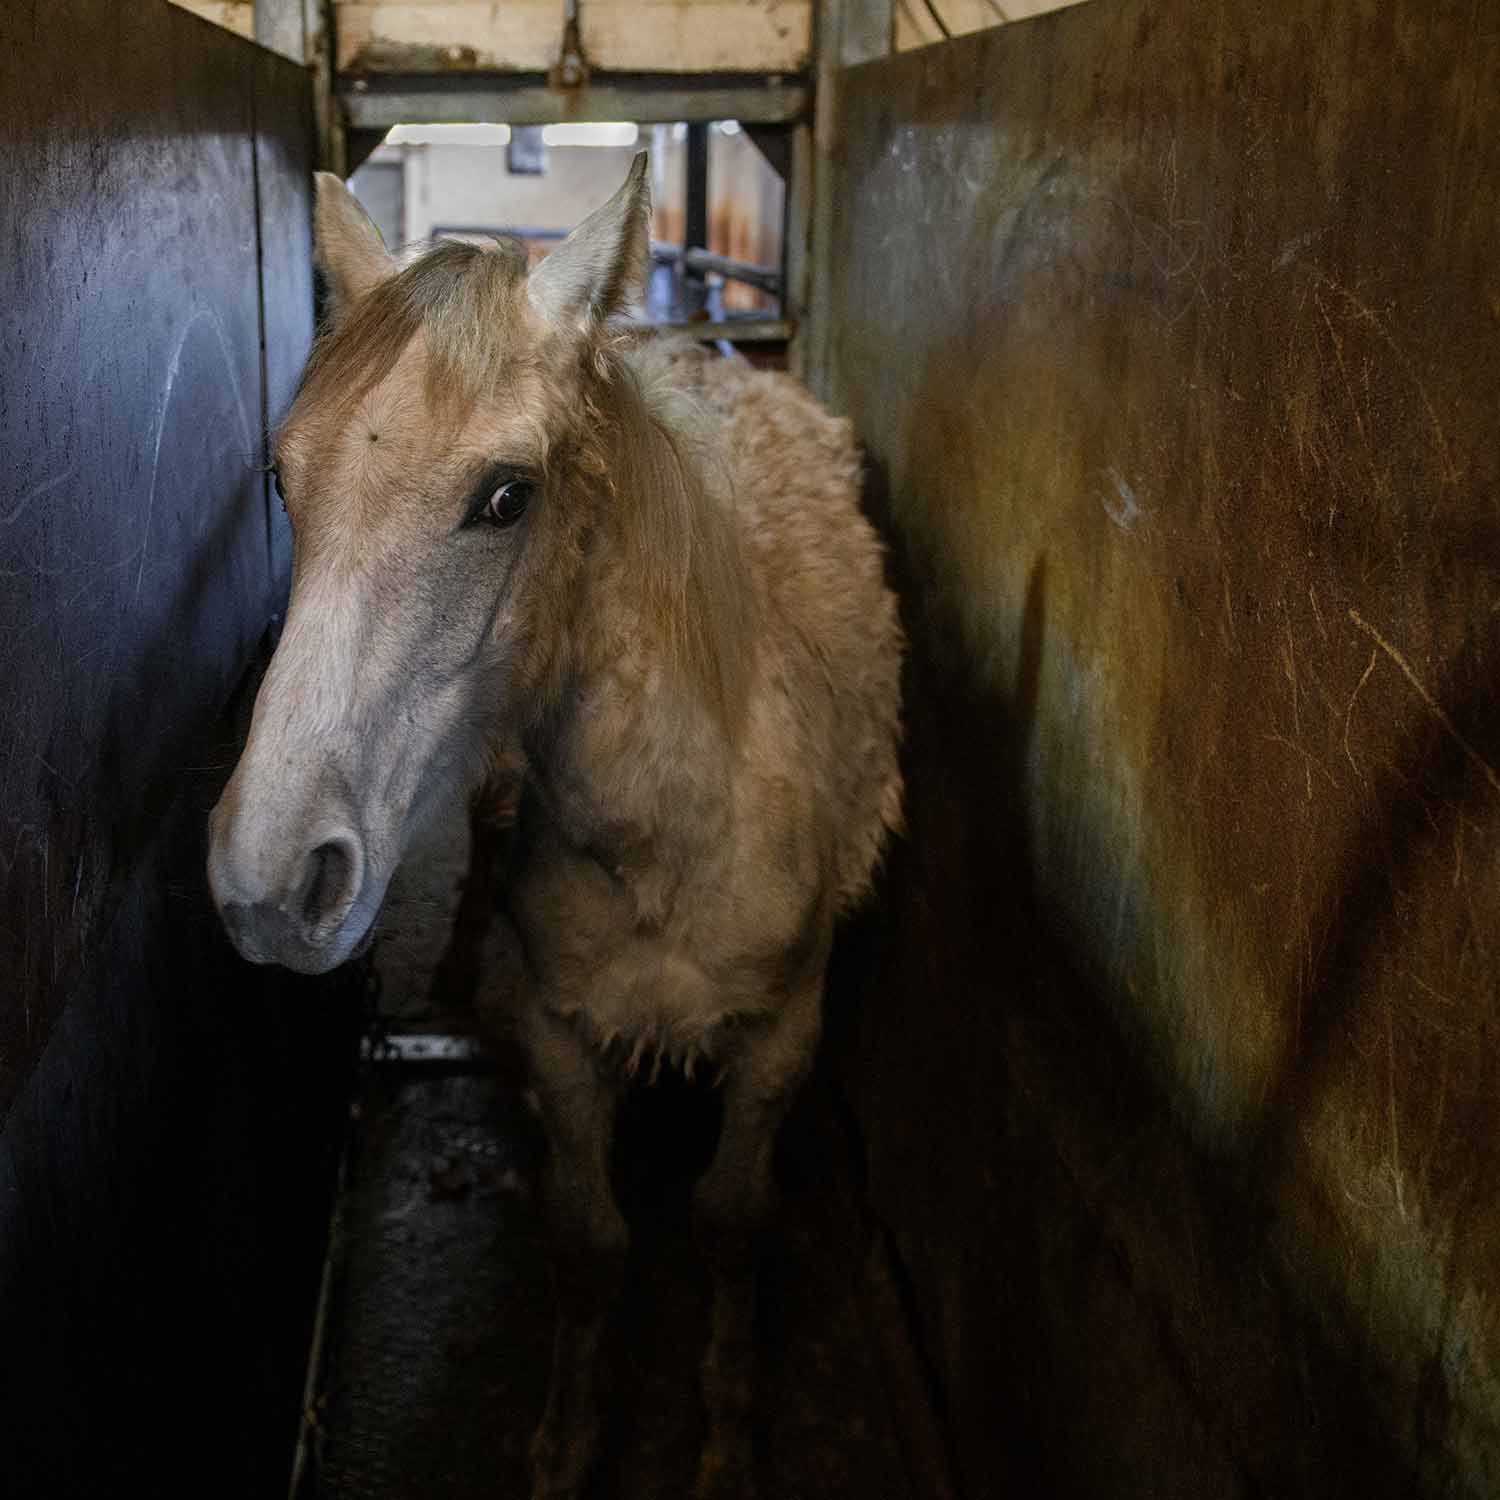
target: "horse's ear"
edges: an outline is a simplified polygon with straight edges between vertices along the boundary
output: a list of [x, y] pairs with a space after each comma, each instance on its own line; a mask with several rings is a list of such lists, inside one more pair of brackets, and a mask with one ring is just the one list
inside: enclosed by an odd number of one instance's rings
[[330, 318], [337, 321], [354, 301], [393, 272], [395, 264], [378, 230], [359, 203], [334, 173], [316, 172], [315, 254], [327, 282]]
[[651, 205], [646, 152], [639, 152], [634, 159], [624, 184], [608, 202], [588, 216], [529, 276], [528, 293], [533, 306], [555, 327], [586, 332], [642, 295], [648, 254]]

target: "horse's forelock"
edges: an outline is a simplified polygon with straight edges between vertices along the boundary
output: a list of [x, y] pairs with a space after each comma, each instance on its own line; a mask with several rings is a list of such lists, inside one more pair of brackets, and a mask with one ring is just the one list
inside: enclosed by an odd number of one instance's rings
[[517, 241], [498, 239], [484, 246], [445, 240], [426, 249], [396, 274], [377, 284], [318, 338], [303, 373], [295, 403], [300, 409], [348, 409], [387, 377], [420, 330], [426, 343], [425, 398], [434, 412], [466, 410], [487, 387], [492, 387], [505, 366], [526, 353], [511, 335], [524, 300], [525, 250]]

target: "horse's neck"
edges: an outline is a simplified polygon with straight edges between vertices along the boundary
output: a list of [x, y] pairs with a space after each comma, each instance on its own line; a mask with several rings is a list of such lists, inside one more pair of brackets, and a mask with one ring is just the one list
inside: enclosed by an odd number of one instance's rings
[[729, 832], [731, 747], [715, 717], [642, 661], [638, 653], [625, 650], [616, 662], [597, 662], [579, 674], [565, 700], [566, 707], [529, 751], [545, 814], [568, 846], [598, 863], [631, 892], [639, 920], [659, 926], [692, 872]]

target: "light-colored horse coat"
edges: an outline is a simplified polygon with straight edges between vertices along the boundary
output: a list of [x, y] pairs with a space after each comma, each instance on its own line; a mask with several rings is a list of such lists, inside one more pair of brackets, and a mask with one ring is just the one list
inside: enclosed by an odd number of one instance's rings
[[770, 1146], [819, 1036], [822, 982], [836, 915], [865, 893], [887, 832], [899, 823], [899, 626], [874, 535], [856, 508], [856, 462], [848, 431], [790, 379], [648, 337], [609, 321], [640, 283], [648, 208], [642, 157], [622, 190], [529, 276], [515, 247], [442, 246], [399, 268], [334, 178], [319, 180], [318, 242], [335, 309], [278, 442], [278, 468], [296, 535], [289, 624], [260, 695], [246, 752], [213, 817], [210, 880], [231, 934], [247, 956], [316, 971], [343, 960], [366, 938], [412, 829], [439, 803], [466, 796], [519, 745], [527, 772], [506, 895], [526, 960], [518, 1026], [534, 1066], [550, 1141], [547, 1192], [562, 1297], [552, 1396], [534, 1449], [537, 1495], [573, 1495], [584, 1481], [598, 1424], [597, 1347], [627, 1239], [607, 1178], [616, 1089], [625, 1078], [671, 1062], [714, 1072], [726, 1100], [722, 1139], [695, 1201], [719, 1287], [704, 1386], [713, 1429], [700, 1474], [700, 1494], [749, 1492], [750, 1240], [770, 1210]]

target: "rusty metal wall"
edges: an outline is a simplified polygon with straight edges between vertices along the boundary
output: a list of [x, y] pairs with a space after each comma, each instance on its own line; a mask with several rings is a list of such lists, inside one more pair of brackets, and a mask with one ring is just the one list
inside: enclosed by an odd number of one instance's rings
[[[903, 1254], [950, 1414], [968, 1494], [1369, 1495], [1500, 1493], [1500, 722], [1494, 689], [1500, 662], [1500, 11], [1459, 0], [1097, 0], [1057, 14], [849, 71], [837, 95], [832, 394], [865, 439], [902, 570], [912, 631], [909, 836], [892, 861], [886, 937], [874, 946], [848, 1071], [868, 1137], [872, 1193]], [[1032, 1489], [1002, 1490], [1007, 1463]]]
[[0, 1052], [0, 1483], [14, 1495], [268, 1493], [284, 1483], [296, 1424], [300, 1353], [321, 1249], [315, 1239], [340, 1108], [337, 1069], [348, 1010], [316, 987], [291, 988], [239, 965], [216, 929], [202, 879], [203, 818], [231, 758], [236, 695], [283, 589], [288, 544], [264, 477], [264, 431], [286, 398], [311, 332], [309, 82], [301, 71], [166, 4], [21, 0], [0, 16], [0, 217], [6, 245], [0, 268]]

